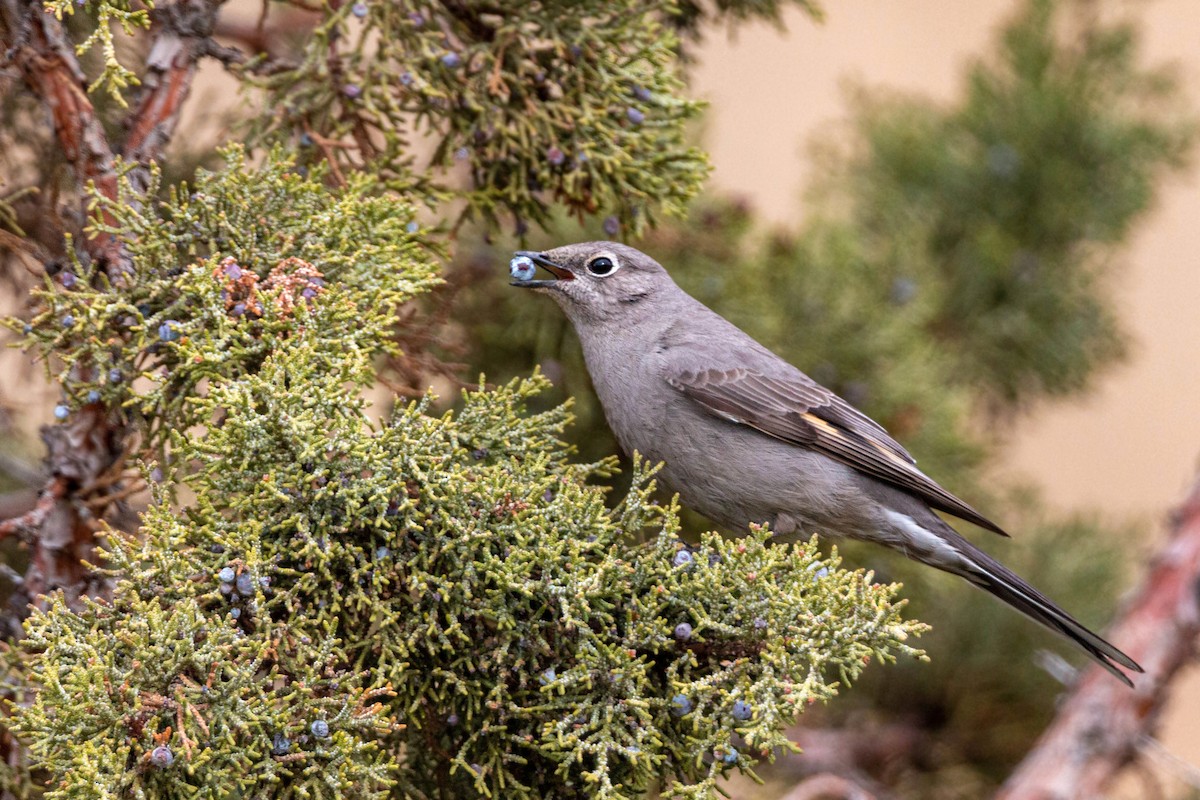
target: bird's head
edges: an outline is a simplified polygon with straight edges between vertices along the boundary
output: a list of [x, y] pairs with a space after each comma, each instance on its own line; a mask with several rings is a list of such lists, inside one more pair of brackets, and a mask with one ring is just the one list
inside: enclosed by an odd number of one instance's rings
[[[631, 247], [613, 242], [599, 241], [567, 245], [542, 252], [518, 251], [510, 264], [513, 286], [532, 289], [550, 295], [573, 322], [621, 321], [643, 314], [645, 308], [678, 289], [664, 268], [652, 258]], [[551, 277], [537, 279], [537, 267], [544, 269]]]

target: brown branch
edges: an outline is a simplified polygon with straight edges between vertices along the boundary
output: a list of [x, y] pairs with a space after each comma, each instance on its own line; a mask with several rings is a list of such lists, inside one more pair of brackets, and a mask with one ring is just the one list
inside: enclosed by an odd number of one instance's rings
[[[122, 472], [129, 433], [117, 415], [95, 402], [73, 412], [63, 423], [42, 428], [49, 480], [32, 511], [0, 523], [0, 536], [19, 535], [31, 545], [30, 567], [11, 599], [0, 626], [9, 637], [18, 637], [27, 608], [49, 592], [62, 589], [69, 602], [83, 595], [104, 594], [104, 577], [85, 568], [85, 562], [96, 563], [96, 534], [102, 518], [122, 514], [124, 497], [137, 490], [137, 482], [110, 491], [108, 476]], [[0, 13], [7, 52], [29, 88], [48, 110], [59, 149], [74, 173], [75, 190], [88, 212], [89, 184], [110, 201], [118, 200], [116, 153], [87, 94], [85, 78], [62, 22], [45, 10], [41, 0], [0, 0]], [[222, 0], [177, 0], [152, 12], [151, 45], [141, 87], [125, 124], [126, 135], [120, 156], [139, 165], [131, 175], [134, 190], [145, 189], [149, 163], [160, 157], [175, 128], [195, 75], [198, 60], [213, 50], [211, 36]], [[82, 243], [88, 256], [107, 272], [116, 292], [120, 292], [131, 262], [119, 236], [97, 233]], [[110, 228], [114, 222], [101, 208], [99, 221]]]
[[1151, 736], [1168, 698], [1171, 683], [1183, 666], [1194, 658], [1200, 627], [1200, 478], [1172, 519], [1170, 537], [1151, 565], [1149, 573], [1111, 631], [1110, 638], [1146, 669], [1145, 675], [1135, 677], [1136, 688], [1131, 691], [1096, 668], [1089, 670], [1062, 704], [1053, 723], [996, 796], [1001, 800], [1052, 800], [1100, 797], [1116, 773], [1135, 759], [1143, 743]]
[[28, 539], [32, 538], [35, 532], [40, 529], [46, 518], [54, 508], [57, 501], [66, 494], [67, 486], [66, 481], [61, 478], [53, 478], [48, 482], [39, 495], [33, 508], [19, 516], [0, 521], [0, 539], [15, 535]]
[[[200, 58], [212, 52], [221, 52], [225, 58], [234, 58], [210, 40], [215, 27], [217, 10], [226, 0], [179, 0], [175, 3], [154, 8], [151, 16], [154, 38], [146, 63], [146, 70], [141, 79], [142, 87], [136, 105], [126, 121], [127, 134], [122, 150], [123, 157], [128, 161], [135, 161], [144, 167], [162, 153], [175, 129], [184, 103], [189, 95]], [[134, 186], [140, 190], [145, 190], [145, 172], [133, 174]]]
[[[115, 199], [117, 195], [117, 176], [113, 151], [86, 90], [86, 80], [61, 22], [52, 14], [46, 12], [40, 0], [4, 0], [0, 7], [12, 46], [10, 59], [21, 71], [27, 85], [49, 111], [61, 152], [74, 170], [81, 197], [87, 194], [81, 190], [91, 181], [104, 197]], [[114, 281], [125, 271], [127, 259], [118, 240], [108, 234], [89, 238], [86, 247], [94, 260], [100, 263]]]

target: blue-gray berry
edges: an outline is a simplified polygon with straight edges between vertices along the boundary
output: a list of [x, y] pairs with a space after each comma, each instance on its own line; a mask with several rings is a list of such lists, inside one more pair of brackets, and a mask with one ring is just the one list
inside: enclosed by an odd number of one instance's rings
[[60, 276], [60, 280], [63, 287], [69, 289], [74, 287], [77, 281], [76, 276], [71, 272], [67, 271], [62, 273]]
[[750, 704], [742, 700], [738, 700], [733, 705], [731, 714], [736, 720], [745, 721], [751, 718], [753, 711]]
[[671, 699], [671, 713], [678, 717], [685, 716], [693, 710], [692, 702], [686, 695], [678, 694]]
[[310, 726], [310, 731], [315, 737], [323, 739], [329, 736], [330, 731], [328, 723], [324, 720], [314, 720]]
[[544, 671], [539, 677], [539, 682], [544, 685], [554, 682], [557, 676], [555, 669], [552, 667]]
[[603, 222], [603, 229], [606, 234], [610, 236], [616, 236], [620, 229], [620, 222], [616, 216], [610, 215]]
[[639, 100], [643, 102], [648, 102], [652, 100], [652, 93], [644, 87], [638, 86], [633, 89], [633, 95]]
[[313, 146], [314, 142], [313, 137], [309, 133], [305, 132], [299, 136], [299, 145], [305, 148]]
[[237, 591], [244, 596], [248, 596], [253, 594], [255, 590], [253, 578], [249, 572], [245, 571], [238, 575], [236, 579], [235, 584]]
[[349, 99], [356, 99], [361, 96], [362, 90], [357, 84], [350, 83], [343, 86], [342, 89], [342, 94]]
[[461, 57], [457, 53], [449, 52], [442, 56], [441, 59], [442, 64], [447, 67], [452, 69], [460, 66], [462, 61]]
[[559, 166], [565, 161], [565, 155], [561, 149], [556, 146], [551, 146], [547, 151], [547, 161], [554, 166]]
[[230, 566], [226, 566], [219, 571], [218, 578], [221, 582], [232, 584], [236, 578], [236, 572], [234, 568]]
[[289, 738], [283, 733], [276, 733], [272, 740], [272, 754], [278, 756], [286, 755], [289, 752], [291, 745]]
[[376, 560], [383, 560], [389, 557], [391, 553], [389, 548], [385, 546], [379, 546], [375, 552]]
[[369, 10], [366, 3], [359, 2], [353, 5], [351, 11], [353, 15], [359, 18], [363, 18], [367, 16]]
[[75, 318], [69, 314], [62, 317], [61, 323], [64, 328], [68, 328], [72, 327], [75, 323]]
[[633, 107], [626, 108], [626, 116], [629, 121], [636, 125], [640, 125], [645, 119], [645, 114], [640, 110]]
[[693, 628], [691, 624], [687, 622], [682, 622], [677, 625], [674, 630], [674, 637], [682, 641], [690, 640], [693, 632]]
[[910, 278], [904, 277], [898, 277], [893, 282], [889, 293], [889, 297], [892, 303], [896, 305], [904, 305], [911, 301], [915, 296], [918, 288], [916, 282]]
[[239, 619], [242, 612], [240, 608], [235, 607], [230, 610], [230, 616], [235, 620]]
[[117, 384], [123, 382], [123, 373], [118, 368], [113, 368], [109, 370], [107, 377], [110, 384]]
[[100, 392], [93, 389], [88, 392], [86, 399], [87, 403], [96, 403], [100, 401], [101, 397]]
[[690, 551], [681, 548], [675, 555], [673, 559], [673, 565], [676, 567], [682, 567], [689, 566], [693, 563], [694, 559]]
[[169, 747], [165, 745], [159, 745], [151, 751], [149, 760], [152, 765], [160, 769], [164, 769], [168, 768], [173, 764], [174, 758], [173, 753]]
[[446, 718], [446, 722], [448, 726], [453, 727], [458, 725], [460, 720], [457, 714], [451, 712]]
[[525, 256], [516, 256], [510, 262], [510, 274], [514, 280], [524, 281], [531, 280], [536, 273], [536, 267], [533, 261], [529, 258]]
[[737, 762], [739, 757], [738, 751], [734, 747], [729, 747], [725, 752], [722, 758], [725, 764], [732, 764]]
[[179, 323], [174, 320], [165, 320], [158, 328], [158, 335], [160, 339], [165, 342], [175, 341], [179, 339], [180, 335], [177, 329]]
[[60, 421], [64, 420], [70, 415], [70, 408], [62, 403], [55, 406], [53, 413], [56, 419]]

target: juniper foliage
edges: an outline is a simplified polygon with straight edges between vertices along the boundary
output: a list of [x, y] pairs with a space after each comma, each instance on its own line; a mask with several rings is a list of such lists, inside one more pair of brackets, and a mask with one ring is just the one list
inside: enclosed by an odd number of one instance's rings
[[[633, 490], [612, 510], [591, 478], [611, 473], [612, 463], [575, 464], [561, 437], [571, 415], [564, 406], [531, 415], [524, 406], [547, 385], [541, 376], [466, 393], [460, 412], [432, 415], [427, 401], [398, 408], [385, 422], [374, 424], [360, 390], [375, 381], [370, 357], [386, 347], [391, 305], [430, 285], [431, 275], [404, 225], [349, 188], [322, 200], [315, 177], [298, 177], [278, 154], [254, 171], [232, 150], [227, 167], [156, 203], [153, 216], [119, 220], [140, 233], [128, 292], [152, 306], [106, 308], [104, 290], [48, 291], [44, 300], [76, 303], [39, 316], [31, 337], [49, 353], [140, 362], [144, 381], [101, 384], [125, 408], [154, 419], [192, 499], [176, 510], [163, 486], [137, 537], [109, 532], [106, 565], [116, 585], [112, 599], [72, 608], [60, 599], [27, 623], [31, 703], [14, 706], [15, 724], [37, 765], [50, 773], [50, 797], [219, 797], [235, 789], [246, 796], [637, 797], [662, 782], [671, 797], [711, 797], [718, 778], [789, 747], [783, 730], [808, 704], [829, 699], [872, 659], [921, 654], [904, 642], [924, 626], [901, 618], [895, 589], [822, 557], [813, 543], [772, 547], [765, 529], [733, 542], [711, 535], [691, 549], [678, 539], [675, 508], [653, 503], [651, 470], [639, 464]], [[52, 333], [59, 312], [93, 308], [94, 340]], [[275, 194], [315, 231], [310, 241], [266, 204]], [[143, 357], [148, 330], [166, 314], [176, 323]], [[361, 241], [370, 227], [372, 252], [346, 251], [344, 243]], [[236, 230], [241, 235], [198, 255], [194, 242], [213, 243]], [[81, 392], [68, 368], [60, 375], [71, 393]]]
[[66, 412], [100, 404], [127, 426], [142, 433], [145, 447], [164, 461], [171, 433], [203, 423], [205, 411], [197, 402], [213, 382], [253, 374], [292, 334], [297, 316], [321, 338], [315, 357], [328, 358], [342, 350], [360, 351], [368, 356], [396, 349], [390, 338], [399, 305], [437, 284], [437, 267], [420, 238], [412, 207], [380, 194], [368, 176], [356, 174], [338, 193], [323, 184], [324, 170], [296, 171], [293, 157], [274, 149], [258, 169], [247, 169], [245, 152], [234, 145], [224, 151], [224, 169], [199, 172], [192, 185], [159, 186], [159, 170], [152, 170], [148, 204], [143, 205], [127, 179], [116, 201], [94, 195], [107, 220], [96, 224], [99, 235], [120, 236], [130, 251], [132, 268], [114, 289], [108, 277], [78, 260], [35, 292], [39, 311], [27, 322], [14, 322], [63, 389]]
[[[701, 106], [684, 97], [679, 55], [709, 20], [780, 19], [777, 0], [665, 3], [431, 3], [327, 3], [288, 59], [230, 65], [258, 103], [246, 140], [265, 149], [252, 159], [234, 147], [184, 186], [154, 171], [149, 189], [128, 180], [83, 234], [119, 237], [133, 268], [116, 286], [71, 248], [40, 292], [32, 320], [15, 325], [63, 389], [62, 414], [109, 414], [146, 460], [156, 499], [136, 537], [104, 529], [112, 598], [69, 604], [59, 597], [29, 620], [25, 645], [6, 652], [13, 729], [29, 749], [31, 773], [0, 774], [5, 789], [29, 797], [44, 780], [52, 797], [570, 797], [713, 796], [718, 778], [774, 757], [795, 714], [857, 680], [867, 660], [920, 655], [905, 640], [924, 626], [902, 619], [895, 586], [849, 570], [813, 542], [776, 548], [762, 530], [737, 540], [679, 537], [678, 509], [655, 499], [651, 465], [637, 464], [619, 503], [599, 486], [615, 469], [592, 418], [571, 432], [571, 413], [540, 375], [465, 393], [457, 413], [437, 412], [430, 398], [381, 417], [360, 398], [377, 380], [377, 358], [409, 339], [396, 310], [435, 287], [445, 231], [470, 218], [489, 236], [501, 221], [548, 223], [559, 211], [581, 219], [590, 238], [637, 235], [695, 195], [708, 168], [686, 134]], [[983, 386], [999, 402], [1074, 390], [1116, 351], [1111, 325], [1079, 325], [1079, 317], [1103, 308], [1096, 251], [1118, 240], [1148, 201], [1152, 175], [1182, 153], [1185, 129], [1164, 127], [1153, 99], [1171, 100], [1170, 82], [1135, 70], [1131, 37], [1102, 34], [1067, 56], [1048, 32], [1053, 3], [1035, 2], [994, 72], [980, 66], [965, 111], [864, 103], [858, 151], [838, 163], [852, 214], [761, 243], [740, 211], [712, 205], [646, 243], [690, 289], [883, 420], [959, 490], [977, 475], [981, 444], [962, 432]], [[473, 273], [474, 294], [456, 297], [460, 333], [481, 348], [489, 373], [525, 374], [533, 353], [564, 352], [561, 316], [505, 307], [508, 295]], [[141, 37], [145, 10], [120, 0], [51, 1], [46, 9], [96, 20], [79, 45], [103, 56], [91, 86], [123, 106], [136, 79], [112, 37], [112, 22]], [[1053, 386], [1056, 365], [1024, 350], [1040, 341], [1018, 325], [945, 329], [949, 302], [972, 275], [962, 253], [975, 248], [992, 277], [967, 312], [1002, 321], [1032, 317], [1046, 342], [1063, 333], [1090, 360]], [[1064, 211], [1051, 194], [1066, 186], [1085, 220], [1038, 252], [1054, 268], [1013, 277], [1014, 254], [1048, 232], [1009, 210], [1017, 202]], [[762, 312], [765, 274], [805, 301], [806, 328]], [[1059, 123], [1079, 132], [1067, 145], [1035, 124], [1038, 108], [1062, 108]], [[985, 180], [990, 202], [943, 236], [972, 195], [960, 183]], [[979, 171], [999, 141], [1018, 153], [1015, 172]], [[1037, 367], [1032, 377], [995, 358], [972, 360], [1009, 349]], [[57, 165], [35, 159], [33, 184], [52, 186]], [[0, 208], [0, 224], [17, 234], [16, 192]], [[909, 190], [907, 138], [926, 170]], [[24, 111], [0, 135], [27, 146]], [[1119, 197], [1094, 193], [1099, 174], [1114, 177]], [[567, 361], [566, 385], [583, 390], [582, 368]], [[924, 142], [948, 135], [963, 146], [950, 154]], [[905, 213], [918, 206], [938, 212], [916, 222]], [[568, 437], [588, 448], [580, 465]]]
[[[665, 6], [636, 0], [543, 3], [534, 15], [526, 2], [505, 0], [482, 7], [462, 6], [453, 14], [442, 14], [438, 2], [342, 4], [306, 42], [297, 66], [257, 80], [269, 96], [257, 129], [261, 140], [298, 142], [316, 160], [329, 157], [343, 169], [371, 169], [393, 185], [437, 199], [462, 200], [464, 218], [479, 217], [491, 224], [503, 217], [544, 223], [553, 204], [579, 214], [611, 215], [631, 231], [642, 231], [660, 209], [677, 212], [698, 190], [709, 168], [701, 152], [685, 144], [685, 124], [696, 118], [701, 104], [682, 98], [682, 82], [675, 64], [677, 40], [663, 20]], [[414, 158], [414, 141], [434, 144], [429, 158]], [[332, 41], [353, 37], [335, 61], [329, 55]], [[329, 149], [328, 143], [348, 139], [355, 144]]]
[[154, 7], [137, 7], [128, 0], [45, 0], [46, 13], [52, 13], [60, 20], [74, 16], [78, 12], [90, 12], [95, 16], [87, 21], [94, 26], [88, 36], [76, 46], [76, 52], [81, 56], [98, 50], [103, 60], [103, 67], [88, 87], [89, 92], [102, 91], [121, 107], [127, 107], [125, 91], [140, 84], [137, 74], [120, 61], [114, 27], [118, 26], [128, 36], [149, 28], [151, 19], [150, 10]]
[[[111, 597], [73, 601], [59, 595], [29, 618], [25, 643], [7, 653], [12, 676], [11, 728], [27, 747], [31, 772], [3, 776], [18, 794], [45, 780], [48, 797], [571, 797], [714, 796], [718, 780], [791, 748], [784, 731], [799, 713], [856, 680], [869, 661], [923, 656], [906, 642], [925, 627], [902, 617], [897, 591], [806, 543], [776, 548], [762, 529], [733, 542], [710, 534], [691, 547], [678, 538], [677, 508], [653, 501], [653, 466], [636, 463], [631, 490], [613, 506], [597, 481], [612, 474], [613, 459], [578, 464], [564, 438], [571, 415], [566, 404], [528, 409], [548, 387], [540, 375], [465, 393], [457, 412], [435, 412], [429, 397], [377, 418], [365, 399], [380, 355], [398, 350], [398, 308], [437, 285], [437, 234], [415, 222], [415, 205], [446, 200], [444, 153], [469, 139], [480, 153], [474, 184], [461, 195], [469, 212], [541, 218], [552, 199], [572, 211], [614, 213], [634, 230], [693, 193], [704, 166], [682, 142], [682, 124], [698, 108], [679, 94], [661, 6], [598, 7], [586, 25], [577, 7], [550, 6], [541, 24], [562, 46], [532, 40], [529, 23], [480, 19], [498, 38], [432, 6], [330, 6], [306, 53], [325, 53], [363, 18], [359, 41], [336, 66], [364, 72], [354, 88], [315, 56], [265, 82], [268, 100], [293, 109], [285, 127], [263, 126], [258, 140], [278, 142], [255, 163], [237, 146], [185, 185], [165, 181], [160, 170], [122, 180], [115, 199], [93, 191], [90, 237], [116, 237], [129, 257], [129, 269], [111, 277], [68, 247], [67, 267], [45, 280], [30, 320], [13, 324], [64, 391], [57, 415], [107, 414], [142, 456], [155, 499], [136, 535], [101, 526]], [[433, 169], [406, 173], [406, 125], [449, 123]], [[382, 150], [313, 160], [312, 152], [363, 127]], [[447, 56], [424, 26], [453, 19], [456, 60]], [[476, 134], [489, 124], [518, 135], [487, 150]], [[528, 65], [540, 65], [568, 96], [538, 90]], [[428, 67], [418, 84], [386, 78], [402, 64]], [[520, 99], [513, 112], [494, 98], [498, 80]], [[584, 160], [565, 135], [596, 143]], [[418, 105], [388, 105], [415, 85]]]

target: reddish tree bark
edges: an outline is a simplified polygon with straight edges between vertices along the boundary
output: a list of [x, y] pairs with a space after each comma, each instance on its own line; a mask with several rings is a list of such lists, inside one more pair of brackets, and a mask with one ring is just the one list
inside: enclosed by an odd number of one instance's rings
[[1152, 735], [1169, 697], [1170, 684], [1182, 667], [1195, 657], [1200, 625], [1200, 478], [1172, 519], [1169, 540], [1156, 556], [1144, 580], [1110, 632], [1110, 638], [1147, 670], [1144, 675], [1134, 677], [1135, 687], [1132, 691], [1095, 667], [1086, 672], [1062, 705], [1053, 723], [997, 795], [998, 800], [1060, 800], [1101, 797], [1117, 772], [1135, 759], [1146, 736]]
[[[0, 17], [8, 59], [20, 70], [26, 85], [48, 111], [63, 159], [72, 171], [76, 192], [88, 214], [88, 183], [106, 198], [116, 199], [118, 190], [117, 152], [127, 161], [139, 163], [142, 177], [146, 166], [159, 156], [173, 133], [201, 57], [216, 49], [210, 38], [222, 0], [182, 0], [156, 8], [152, 16], [152, 43], [139, 92], [125, 124], [125, 145], [118, 151], [108, 137], [86, 90], [86, 80], [62, 22], [46, 11], [41, 0], [0, 0]], [[83, 566], [85, 561], [95, 563], [96, 534], [101, 520], [128, 491], [122, 481], [129, 435], [117, 415], [96, 402], [74, 411], [64, 423], [43, 428], [48, 478], [32, 511], [0, 524], [0, 536], [17, 535], [31, 548], [31, 564], [10, 601], [0, 632], [17, 637], [28, 606], [47, 592], [62, 589], [69, 599], [104, 591], [103, 579]], [[121, 290], [130, 261], [120, 238], [100, 232], [83, 240], [81, 255], [105, 270], [116, 292]], [[132, 176], [135, 188], [146, 185], [136, 169]]]
[[[73, 168], [77, 185], [81, 190], [90, 180], [107, 197], [116, 198], [117, 188], [114, 153], [86, 90], [86, 80], [75, 55], [74, 48], [61, 24], [54, 15], [46, 12], [40, 0], [3, 0], [2, 9], [11, 62], [19, 68], [27, 86], [43, 103], [51, 117], [59, 146], [66, 161]], [[119, 243], [108, 237], [86, 243], [89, 254], [100, 261], [112, 275], [122, 261]]]

